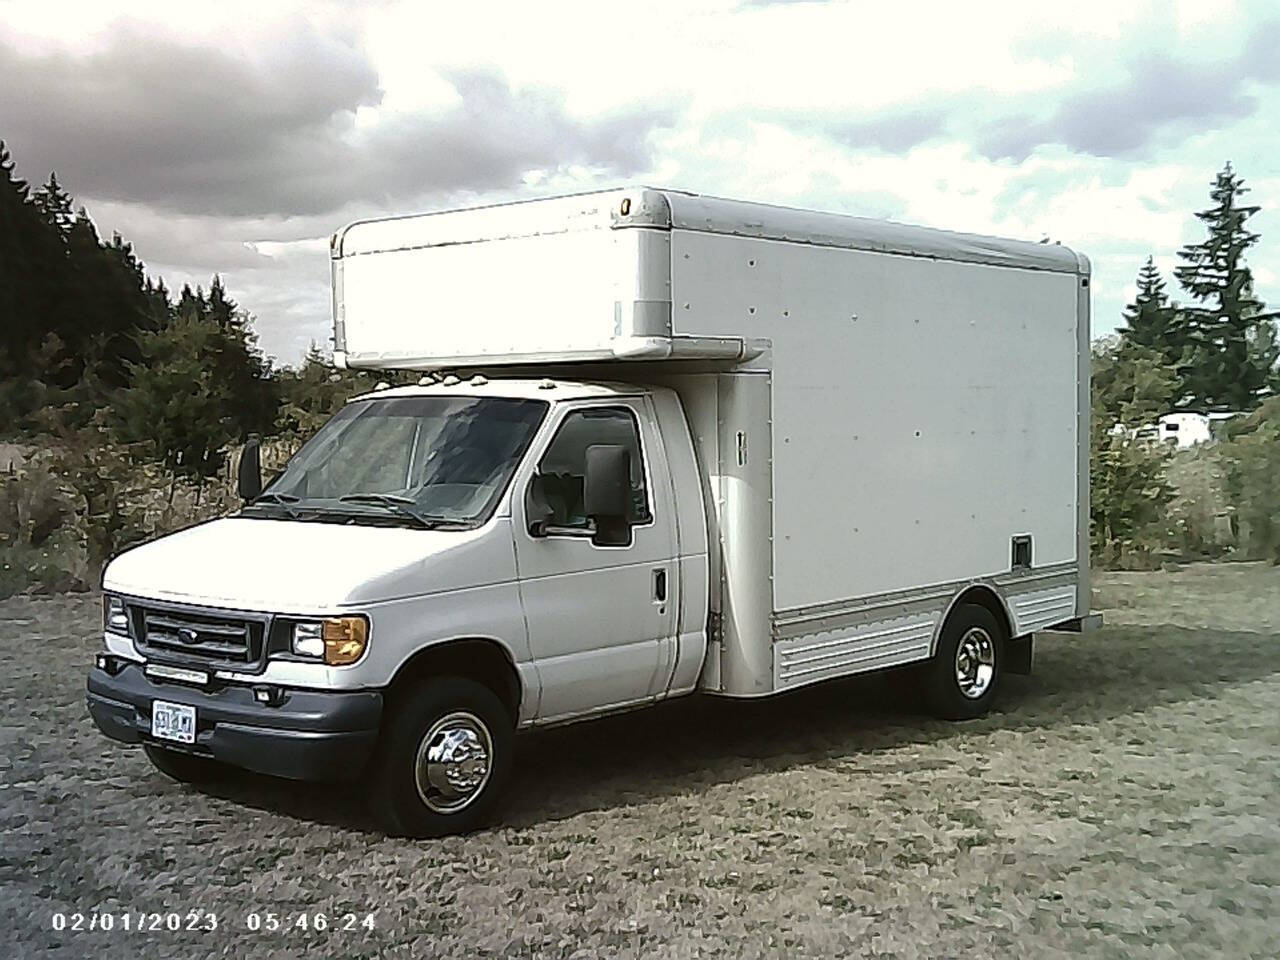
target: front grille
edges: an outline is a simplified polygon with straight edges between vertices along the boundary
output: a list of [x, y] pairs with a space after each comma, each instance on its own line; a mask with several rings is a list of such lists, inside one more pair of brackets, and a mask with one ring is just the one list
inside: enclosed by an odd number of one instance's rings
[[265, 631], [265, 620], [219, 611], [198, 611], [147, 605], [130, 605], [130, 611], [135, 641], [142, 651], [157, 654], [160, 659], [224, 664], [238, 666], [256, 664], [262, 656]]

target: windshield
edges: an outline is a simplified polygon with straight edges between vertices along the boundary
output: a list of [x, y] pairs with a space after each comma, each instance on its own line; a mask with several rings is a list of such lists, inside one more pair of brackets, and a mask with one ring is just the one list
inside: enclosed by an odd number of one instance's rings
[[317, 510], [396, 513], [414, 520], [473, 524], [485, 521], [494, 508], [549, 406], [543, 401], [496, 398], [419, 396], [372, 399], [350, 403], [307, 442], [263, 493], [260, 503], [288, 504], [291, 513]]

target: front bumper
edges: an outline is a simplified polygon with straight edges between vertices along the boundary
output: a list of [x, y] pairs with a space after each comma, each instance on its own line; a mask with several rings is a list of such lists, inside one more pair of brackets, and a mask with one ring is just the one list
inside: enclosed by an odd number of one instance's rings
[[[140, 663], [125, 663], [112, 673], [95, 666], [87, 679], [88, 712], [100, 730], [110, 738], [127, 743], [148, 742], [213, 758], [245, 770], [297, 780], [328, 781], [351, 779], [363, 772], [376, 741], [384, 697], [377, 691], [332, 692], [312, 690], [284, 689], [275, 706], [258, 702], [249, 686], [228, 684], [202, 689], [175, 682], [156, 681], [146, 676]], [[151, 738], [151, 708], [155, 699], [193, 706], [197, 717], [196, 742], [190, 746]]]

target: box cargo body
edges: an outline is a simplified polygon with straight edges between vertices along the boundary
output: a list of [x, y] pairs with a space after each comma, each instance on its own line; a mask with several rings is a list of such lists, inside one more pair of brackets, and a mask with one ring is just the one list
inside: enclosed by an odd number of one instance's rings
[[707, 492], [714, 628], [703, 683], [706, 690], [751, 696], [929, 657], [945, 613], [969, 585], [983, 584], [999, 597], [1015, 638], [1087, 615], [1089, 262], [1065, 247], [988, 238], [666, 191], [637, 189], [352, 225], [334, 239], [335, 347], [353, 367], [537, 371], [665, 385], [677, 390], [689, 419]]

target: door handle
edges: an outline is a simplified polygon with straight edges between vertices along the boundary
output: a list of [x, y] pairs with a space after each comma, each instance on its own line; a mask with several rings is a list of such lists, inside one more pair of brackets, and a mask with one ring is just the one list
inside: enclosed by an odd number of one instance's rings
[[664, 603], [667, 598], [667, 571], [663, 568], [658, 568], [653, 570], [653, 598], [655, 603]]

